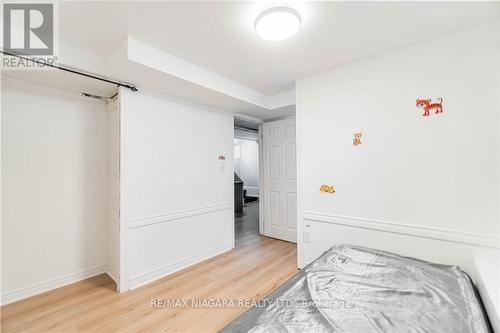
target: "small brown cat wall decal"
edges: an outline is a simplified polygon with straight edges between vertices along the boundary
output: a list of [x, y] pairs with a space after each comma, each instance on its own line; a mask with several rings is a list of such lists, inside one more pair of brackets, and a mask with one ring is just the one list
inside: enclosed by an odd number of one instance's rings
[[438, 102], [433, 103], [431, 99], [417, 99], [416, 102], [416, 106], [419, 108], [423, 108], [424, 112], [422, 116], [427, 117], [429, 116], [431, 110], [435, 110], [435, 114], [441, 113], [443, 112], [443, 108], [442, 104], [443, 100], [442, 98], [438, 98]]
[[354, 133], [353, 145], [356, 146], [360, 145], [362, 144], [361, 140], [362, 134], [362, 132], [357, 132], [359, 133]]

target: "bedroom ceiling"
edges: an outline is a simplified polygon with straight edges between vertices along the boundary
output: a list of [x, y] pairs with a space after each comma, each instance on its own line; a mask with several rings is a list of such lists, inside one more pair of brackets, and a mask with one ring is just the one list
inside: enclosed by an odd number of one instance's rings
[[497, 2], [293, 2], [303, 18], [302, 27], [294, 37], [287, 40], [275, 42], [263, 40], [256, 35], [253, 29], [254, 17], [270, 2], [136, 2], [126, 1], [114, 2], [69, 1], [60, 3], [60, 37], [62, 41], [81, 47], [105, 58], [128, 34], [176, 56], [268, 95], [278, 94], [294, 89], [294, 80], [318, 73], [365, 58], [411, 45], [451, 33], [470, 26], [498, 18], [500, 10]]

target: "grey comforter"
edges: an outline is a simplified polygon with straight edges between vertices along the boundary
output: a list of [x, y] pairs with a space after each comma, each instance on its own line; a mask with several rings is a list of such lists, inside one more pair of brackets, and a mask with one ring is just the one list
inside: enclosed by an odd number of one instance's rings
[[449, 266], [431, 263], [390, 253], [357, 246], [336, 245], [289, 280], [274, 292], [267, 297], [268, 305], [251, 309], [224, 328], [221, 332], [340, 332], [351, 333], [396, 332], [478, 333], [489, 332], [489, 326], [476, 297], [469, 277], [456, 266]]

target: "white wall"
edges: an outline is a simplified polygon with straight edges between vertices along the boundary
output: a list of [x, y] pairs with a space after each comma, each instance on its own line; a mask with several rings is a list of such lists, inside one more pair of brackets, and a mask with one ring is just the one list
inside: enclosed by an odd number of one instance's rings
[[106, 115], [104, 103], [39, 86], [2, 81], [2, 264], [2, 300], [3, 304], [94, 275], [106, 271], [106, 219], [107, 211], [106, 188]]
[[[353, 243], [382, 248], [427, 259], [464, 265], [467, 269], [474, 255], [496, 256], [498, 247], [499, 195], [499, 140], [498, 103], [499, 79], [498, 74], [500, 55], [497, 24], [488, 24], [393, 53], [380, 56], [302, 80], [297, 81], [297, 116], [299, 155], [299, 266], [309, 262], [335, 243]], [[415, 105], [416, 98], [444, 98], [444, 113], [424, 118]], [[318, 192], [321, 184], [335, 185], [337, 191], [333, 196]], [[363, 131], [362, 146], [352, 146], [353, 132]], [[310, 232], [311, 243], [303, 243], [304, 232]]]
[[[215, 112], [187, 102], [143, 91], [136, 93], [123, 90], [121, 102], [121, 207], [122, 231], [125, 230], [121, 280], [121, 290], [133, 288], [219, 253], [226, 251], [234, 246], [233, 219], [233, 158], [232, 154], [233, 126], [232, 116]], [[218, 158], [222, 154], [227, 158], [222, 164]]]
[[[234, 171], [240, 176], [244, 182], [244, 187], [247, 191], [247, 196], [259, 197], [259, 155], [258, 138], [256, 132], [255, 136], [255, 140], [239, 138], [235, 134], [234, 145], [235, 154], [234, 161]], [[239, 150], [239, 156], [236, 156], [236, 150]]]

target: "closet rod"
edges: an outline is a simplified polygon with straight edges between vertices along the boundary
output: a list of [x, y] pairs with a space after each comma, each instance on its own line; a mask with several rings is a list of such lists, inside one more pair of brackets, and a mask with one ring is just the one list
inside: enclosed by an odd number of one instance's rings
[[31, 59], [25, 56], [0, 50], [4, 55], [16, 57], [23, 60], [30, 61], [36, 63], [40, 65], [46, 66], [64, 71], [75, 74], [98, 80], [119, 86], [127, 88], [133, 91], [139, 91], [135, 86], [109, 79], [99, 76], [72, 69], [56, 65], [38, 60]]

